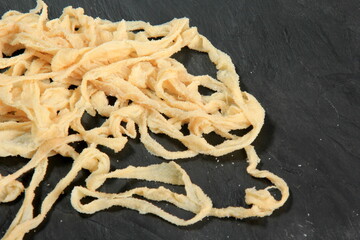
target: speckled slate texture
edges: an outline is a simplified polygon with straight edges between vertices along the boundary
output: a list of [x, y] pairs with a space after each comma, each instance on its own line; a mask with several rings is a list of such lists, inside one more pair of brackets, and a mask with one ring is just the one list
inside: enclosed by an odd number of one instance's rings
[[[255, 144], [262, 161], [261, 167], [272, 171], [285, 179], [291, 190], [291, 196], [285, 206], [268, 218], [241, 220], [208, 218], [190, 227], [176, 227], [152, 215], [141, 215], [134, 211], [115, 207], [92, 215], [79, 214], [71, 207], [69, 195], [71, 188], [67, 189], [41, 226], [27, 235], [26, 239], [175, 239], [360, 239], [360, 77], [360, 2], [356, 0], [300, 0], [294, 1], [282, 0], [266, 1], [253, 0], [201, 1], [101, 0], [93, 1], [77, 0], [48, 1], [51, 18], [59, 16], [63, 7], [70, 5], [83, 7], [87, 14], [115, 21], [123, 19], [148, 21], [153, 24], [159, 24], [177, 17], [189, 17], [191, 21], [214, 45], [231, 56], [241, 78], [241, 87], [256, 96], [267, 112], [265, 125]], [[196, 184], [200, 185], [213, 200], [215, 206], [244, 205], [244, 189], [253, 186], [264, 187], [267, 183], [250, 178], [245, 172], [246, 165], [243, 150], [218, 158], [201, 156], [179, 162]], [[112, 168], [120, 168], [130, 165], [146, 165], [163, 161], [148, 154], [138, 140], [131, 140], [121, 153], [115, 154], [105, 149], [112, 159]], [[35, 202], [39, 203], [70, 167], [71, 160], [54, 157], [51, 161], [49, 172], [39, 192], [42, 197]], [[190, 73], [214, 75], [214, 68], [203, 54], [185, 51], [175, 56], [189, 68]], [[0, 205], [0, 237], [4, 234], [21, 203], [20, 198], [13, 203]], [[10, 9], [26, 11], [35, 6], [35, 1], [21, 0], [2, 0], [0, 6], [0, 14]], [[111, 192], [115, 192], [146, 184], [142, 182], [113, 180], [102, 189]], [[0, 173], [7, 174], [24, 164], [25, 160], [13, 157], [0, 159]], [[87, 118], [83, 120], [94, 127], [102, 120]], [[161, 142], [175, 150], [178, 146], [163, 138]], [[82, 184], [87, 172], [82, 172], [74, 185]], [[180, 211], [174, 211], [181, 216], [190, 217]], [[29, 180], [30, 174], [22, 179]]]

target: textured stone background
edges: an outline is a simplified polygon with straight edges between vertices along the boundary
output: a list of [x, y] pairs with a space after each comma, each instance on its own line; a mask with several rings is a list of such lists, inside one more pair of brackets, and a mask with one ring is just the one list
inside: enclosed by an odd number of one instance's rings
[[[360, 180], [359, 176], [360, 160], [360, 2], [356, 0], [299, 0], [295, 1], [281, 0], [267, 1], [252, 0], [202, 1], [98, 0], [94, 1], [78, 0], [48, 1], [51, 18], [59, 16], [63, 7], [70, 5], [84, 8], [87, 14], [115, 21], [123, 19], [148, 21], [153, 24], [159, 24], [177, 17], [188, 17], [193, 25], [217, 47], [231, 56], [241, 78], [241, 88], [256, 96], [267, 112], [265, 125], [254, 145], [263, 161], [261, 167], [272, 171], [285, 179], [291, 190], [291, 197], [285, 206], [268, 218], [241, 220], [208, 218], [190, 227], [176, 227], [152, 215], [141, 215], [134, 211], [115, 207], [89, 216], [77, 213], [70, 205], [70, 187], [57, 203], [41, 226], [27, 235], [26, 239], [250, 239], [360, 239]], [[202, 187], [213, 200], [215, 206], [244, 205], [244, 189], [253, 186], [264, 187], [267, 183], [250, 178], [245, 172], [246, 165], [244, 153], [239, 151], [217, 159], [205, 155], [179, 162], [189, 173], [194, 182]], [[105, 149], [113, 159], [112, 168], [120, 168], [129, 165], [145, 165], [162, 162], [159, 158], [150, 156], [138, 140], [132, 140], [121, 153], [115, 154]], [[204, 54], [185, 51], [177, 54], [176, 58], [185, 64], [193, 74], [215, 74], [214, 68]], [[41, 196], [36, 202], [40, 202], [70, 167], [71, 160], [54, 157], [51, 161], [49, 173], [44, 183], [38, 191]], [[13, 203], [0, 205], [0, 237], [4, 234], [21, 203], [21, 198]], [[26, 11], [35, 6], [35, 1], [21, 0], [2, 0], [0, 7], [1, 14], [10, 9]], [[150, 185], [139, 181], [115, 181], [109, 181], [103, 189], [112, 192], [122, 191], [137, 186]], [[5, 174], [12, 172], [27, 161], [17, 158], [0, 158], [0, 173]], [[167, 139], [159, 138], [161, 142], [173, 150], [179, 147]], [[102, 119], [83, 118], [88, 125], [95, 126]], [[88, 173], [84, 171], [74, 185], [80, 185]], [[190, 217], [180, 211], [172, 210], [180, 216]], [[28, 181], [31, 175], [22, 178]]]

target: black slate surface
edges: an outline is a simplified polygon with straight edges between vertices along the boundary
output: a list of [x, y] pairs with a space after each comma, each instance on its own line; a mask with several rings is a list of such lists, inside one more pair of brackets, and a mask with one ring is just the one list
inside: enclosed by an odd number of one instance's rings
[[[41, 226], [27, 235], [26, 239], [245, 239], [360, 239], [360, 175], [360, 2], [355, 0], [302, 0], [292, 1], [284, 0], [264, 1], [254, 0], [200, 1], [100, 0], [96, 1], [74, 0], [48, 0], [51, 18], [59, 16], [63, 7], [70, 5], [83, 7], [87, 14], [115, 21], [123, 19], [148, 21], [153, 24], [163, 23], [175, 17], [189, 17], [193, 25], [217, 47], [231, 56], [241, 78], [241, 87], [256, 96], [267, 112], [264, 128], [254, 144], [263, 162], [261, 167], [272, 171], [285, 179], [291, 190], [291, 196], [285, 206], [267, 218], [242, 220], [208, 218], [190, 227], [176, 227], [152, 215], [141, 215], [134, 211], [115, 207], [92, 215], [79, 214], [71, 207], [69, 199], [70, 187], [57, 203]], [[181, 166], [187, 170], [195, 183], [201, 186], [213, 200], [215, 206], [244, 205], [244, 188], [255, 186], [264, 186], [268, 183], [250, 178], [245, 172], [246, 165], [244, 152], [239, 151], [217, 159], [206, 155], [179, 162]], [[119, 154], [108, 152], [112, 158], [112, 168], [120, 168], [129, 165], [145, 165], [161, 162], [159, 158], [150, 156], [137, 139], [129, 142], [125, 149]], [[69, 169], [71, 162], [68, 158], [51, 158], [50, 172], [39, 191], [42, 199]], [[214, 73], [214, 69], [204, 54], [186, 51], [175, 55], [195, 74]], [[4, 234], [21, 203], [21, 198], [13, 203], [0, 205], [0, 237]], [[10, 9], [20, 10], [25, 12], [34, 7], [35, 2], [26, 0], [2, 0], [0, 6], [0, 14]], [[145, 184], [137, 181], [109, 181], [103, 189], [112, 192], [120, 191]], [[15, 157], [0, 159], [0, 173], [5, 174], [13, 171], [26, 162]], [[75, 184], [79, 186], [86, 175], [84, 171]], [[176, 146], [166, 139], [160, 139], [170, 148]], [[189, 217], [180, 211], [176, 213], [182, 216]], [[87, 119], [94, 124], [99, 120]], [[22, 179], [29, 180], [30, 174]]]

